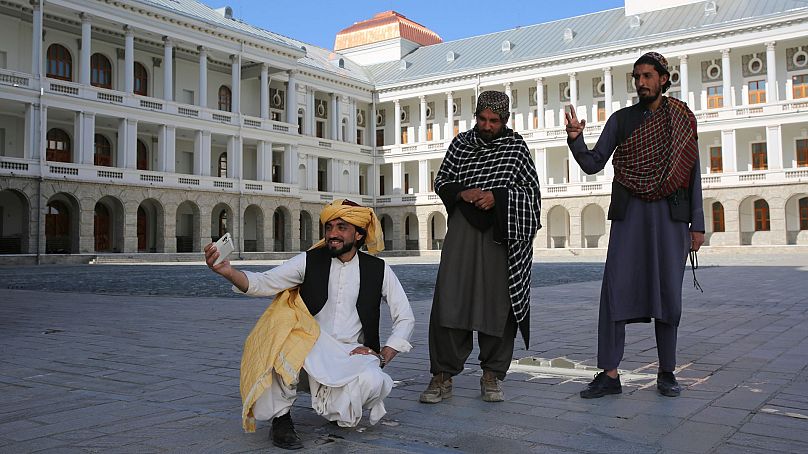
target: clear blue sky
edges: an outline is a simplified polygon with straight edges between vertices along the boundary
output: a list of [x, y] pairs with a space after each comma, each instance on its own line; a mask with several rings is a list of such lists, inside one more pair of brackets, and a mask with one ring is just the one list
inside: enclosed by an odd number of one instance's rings
[[444, 41], [448, 41], [595, 12], [624, 6], [623, 0], [422, 0], [259, 0], [201, 0], [206, 4], [215, 8], [230, 6], [236, 18], [271, 31], [328, 49], [333, 49], [334, 39], [338, 32], [356, 22], [371, 18], [375, 13], [388, 10], [394, 10], [436, 32]]

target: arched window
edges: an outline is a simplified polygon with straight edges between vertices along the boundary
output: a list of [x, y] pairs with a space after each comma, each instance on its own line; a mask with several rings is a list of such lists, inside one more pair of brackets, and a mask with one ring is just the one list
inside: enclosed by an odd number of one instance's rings
[[719, 202], [714, 202], [712, 205], [712, 216], [713, 232], [725, 232], [724, 211], [723, 205]]
[[72, 58], [70, 53], [67, 48], [59, 44], [53, 44], [49, 46], [47, 53], [47, 66], [46, 73], [47, 77], [69, 81], [72, 81]]
[[138, 170], [149, 170], [148, 151], [145, 144], [141, 140], [137, 140], [137, 160], [136, 162]]
[[148, 96], [148, 74], [145, 67], [141, 63], [135, 62], [134, 67], [134, 93], [138, 95]]
[[754, 213], [755, 231], [769, 231], [770, 229], [769, 204], [763, 199], [759, 199], [754, 202]]
[[47, 140], [46, 157], [47, 161], [62, 162], [71, 162], [71, 140], [67, 133], [63, 130], [54, 128], [48, 131], [46, 139]]
[[224, 178], [228, 177], [227, 176], [227, 153], [222, 153], [219, 158], [218, 163], [218, 176]]
[[110, 89], [112, 88], [112, 67], [110, 61], [103, 54], [96, 53], [91, 56], [91, 85], [98, 87]]
[[218, 97], [218, 109], [222, 111], [231, 111], [232, 101], [232, 94], [230, 88], [224, 85], [219, 88]]
[[808, 230], [808, 197], [799, 199], [799, 212], [800, 226], [800, 230]]
[[110, 143], [106, 137], [100, 134], [94, 134], [94, 164], [98, 166], [112, 166], [112, 152]]

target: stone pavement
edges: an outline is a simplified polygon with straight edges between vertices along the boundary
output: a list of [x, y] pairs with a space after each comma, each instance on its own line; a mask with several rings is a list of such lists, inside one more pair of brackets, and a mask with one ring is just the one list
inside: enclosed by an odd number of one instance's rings
[[[564, 271], [583, 274], [582, 279], [556, 279], [533, 289], [533, 337], [530, 349], [519, 348], [514, 357], [522, 359], [504, 382], [506, 402], [493, 404], [480, 401], [476, 349], [462, 374], [455, 378], [455, 397], [436, 406], [417, 403], [418, 396], [429, 380], [426, 336], [430, 301], [423, 296], [412, 302], [417, 320], [412, 353], [398, 356], [387, 369], [397, 384], [386, 403], [388, 414], [378, 426], [369, 426], [365, 418], [357, 429], [342, 429], [314, 415], [307, 394], [300, 397], [292, 413], [308, 452], [701, 452], [732, 453], [808, 452], [808, 260], [801, 256], [760, 256], [748, 261], [707, 257], [698, 273], [704, 294], [694, 291], [689, 269], [684, 282], [684, 310], [679, 339], [679, 379], [686, 387], [679, 399], [663, 398], [654, 391], [656, 353], [652, 325], [629, 325], [623, 372], [628, 379], [622, 395], [582, 401], [576, 394], [592, 376], [586, 366], [594, 365], [599, 280], [592, 280], [593, 263]], [[0, 452], [115, 453], [231, 453], [272, 451], [264, 422], [255, 434], [241, 433], [238, 371], [242, 342], [266, 304], [264, 300], [151, 294], [149, 289], [172, 282], [180, 295], [191, 267], [159, 268], [159, 279], [145, 277], [129, 267], [62, 267], [68, 288], [82, 274], [88, 281], [118, 279], [128, 283], [113, 294], [83, 293], [34, 286], [40, 273], [59, 273], [58, 268], [31, 267], [20, 270], [0, 269]], [[396, 269], [407, 287], [414, 278], [418, 286], [435, 269], [426, 264]], [[544, 264], [537, 271], [552, 274], [565, 264]], [[201, 273], [206, 284], [217, 276]]]

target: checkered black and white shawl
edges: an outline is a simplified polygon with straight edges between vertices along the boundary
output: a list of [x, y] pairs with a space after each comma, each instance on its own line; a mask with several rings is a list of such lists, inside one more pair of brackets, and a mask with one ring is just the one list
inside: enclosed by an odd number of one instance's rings
[[465, 188], [479, 188], [486, 191], [499, 188], [507, 189], [508, 199], [506, 228], [504, 235], [508, 249], [509, 277], [509, 294], [516, 321], [521, 322], [529, 315], [531, 269], [532, 263], [532, 241], [540, 226], [540, 186], [534, 162], [523, 138], [512, 130], [505, 127], [501, 136], [487, 143], [482, 140], [474, 129], [461, 133], [452, 141], [435, 180], [435, 191], [439, 192], [442, 186], [453, 183], [459, 184]]

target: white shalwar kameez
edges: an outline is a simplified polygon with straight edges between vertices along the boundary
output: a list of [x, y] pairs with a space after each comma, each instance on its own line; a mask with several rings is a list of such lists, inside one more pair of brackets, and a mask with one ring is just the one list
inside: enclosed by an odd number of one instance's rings
[[[318, 414], [343, 427], [354, 427], [359, 423], [363, 409], [369, 409], [370, 424], [376, 424], [386, 413], [382, 400], [392, 391], [392, 378], [380, 369], [378, 358], [372, 355], [350, 354], [353, 349], [362, 345], [359, 341], [362, 329], [356, 306], [359, 289], [359, 258], [356, 254], [351, 261], [344, 263], [337, 258], [332, 258], [328, 286], [328, 298], [323, 308], [314, 317], [320, 326], [320, 335], [302, 366], [308, 374], [313, 408]], [[382, 300], [388, 304], [393, 322], [391, 335], [385, 344], [401, 353], [409, 351], [411, 347], [409, 340], [414, 327], [414, 317], [403, 287], [386, 263], [382, 288]], [[275, 268], [263, 273], [244, 272], [250, 282], [246, 295], [271, 297], [282, 291], [303, 283], [306, 267], [306, 254], [302, 253]], [[272, 385], [259, 397], [252, 410], [257, 420], [268, 420], [288, 412], [297, 396], [295, 386], [285, 386], [274, 371]]]

